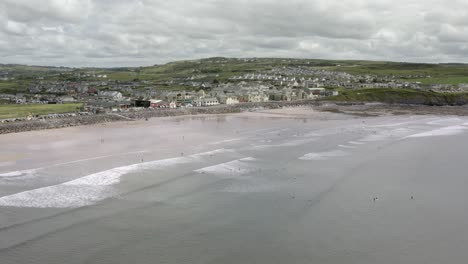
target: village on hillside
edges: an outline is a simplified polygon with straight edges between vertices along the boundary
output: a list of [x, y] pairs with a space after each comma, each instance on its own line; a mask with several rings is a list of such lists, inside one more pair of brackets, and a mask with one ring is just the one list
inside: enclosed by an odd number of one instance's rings
[[[50, 104], [83, 103], [83, 111], [94, 113], [128, 111], [144, 108], [154, 108], [205, 107], [223, 104], [230, 105], [248, 102], [286, 101], [303, 100], [312, 100], [324, 97], [340, 95], [340, 90], [370, 88], [393, 88], [422, 89], [421, 82], [415, 81], [405, 81], [417, 78], [430, 78], [426, 75], [400, 76], [391, 75], [353, 74], [331, 70], [326, 67], [319, 67], [305, 65], [278, 66], [256, 71], [241, 71], [226, 78], [220, 78], [220, 71], [215, 70], [209, 71], [192, 70], [192, 74], [179, 75], [159, 81], [139, 79], [127, 80], [120, 80], [107, 74], [90, 69], [85, 71], [65, 68], [51, 74], [45, 73], [34, 76], [29, 82], [25, 91], [14, 93], [0, 93], [0, 102], [14, 104]], [[467, 85], [433, 85], [427, 88], [441, 92], [465, 91]], [[4, 81], [12, 81], [15, 77], [6, 71], [2, 71], [0, 77]], [[207, 61], [222, 69], [229, 61]], [[69, 76], [65, 80], [60, 76]], [[253, 61], [243, 61], [248, 63]]]

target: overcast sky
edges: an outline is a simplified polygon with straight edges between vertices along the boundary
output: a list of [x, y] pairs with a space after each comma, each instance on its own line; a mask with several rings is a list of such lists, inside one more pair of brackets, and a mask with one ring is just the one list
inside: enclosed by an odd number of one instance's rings
[[260, 0], [33, 0], [0, 0], [0, 63], [12, 63], [65, 66], [136, 66], [157, 64], [175, 60], [216, 56], [235, 57], [281, 57], [343, 59], [360, 59], [429, 62], [468, 62], [468, 0]]

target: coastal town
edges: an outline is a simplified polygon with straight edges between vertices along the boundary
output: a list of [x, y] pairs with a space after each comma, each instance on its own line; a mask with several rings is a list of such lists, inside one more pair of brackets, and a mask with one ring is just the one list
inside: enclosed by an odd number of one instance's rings
[[[145, 69], [139, 68], [95, 69], [55, 68], [30, 75], [4, 70], [0, 71], [0, 82], [7, 83], [23, 80], [24, 89], [14, 92], [0, 92], [0, 100], [1, 104], [62, 104], [81, 103], [80, 112], [89, 114], [136, 111], [147, 108], [152, 109], [202, 107], [221, 105], [233, 105], [245, 103], [255, 103], [285, 101], [314, 100], [337, 95], [347, 90], [370, 89], [408, 89], [441, 92], [463, 92], [468, 89], [468, 85], [461, 83], [457, 85], [438, 84], [424, 85], [420, 80], [432, 77], [428, 74], [353, 74], [336, 70], [341, 64], [314, 64], [309, 61], [280, 59], [267, 63], [261, 59], [237, 59], [213, 58], [170, 65], [171, 69], [162, 75], [150, 74], [143, 71], [156, 71], [165, 65]], [[122, 78], [124, 74], [129, 76]]]

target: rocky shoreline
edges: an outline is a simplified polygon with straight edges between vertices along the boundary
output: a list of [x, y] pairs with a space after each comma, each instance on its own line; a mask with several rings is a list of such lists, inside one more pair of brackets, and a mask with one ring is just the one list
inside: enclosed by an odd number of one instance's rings
[[468, 106], [436, 106], [414, 105], [350, 102], [312, 101], [273, 102], [257, 103], [247, 103], [235, 105], [222, 105], [210, 107], [181, 108], [177, 109], [150, 109], [141, 111], [114, 113], [90, 115], [67, 114], [63, 115], [59, 115], [55, 118], [32, 120], [24, 120], [13, 122], [0, 123], [0, 134], [14, 133], [37, 130], [50, 129], [96, 124], [109, 122], [128, 121], [147, 119], [151, 118], [189, 115], [238, 113], [246, 111], [255, 111], [259, 109], [277, 109], [285, 107], [309, 107], [314, 110], [321, 111], [354, 115], [360, 116], [401, 115], [407, 114], [452, 115], [457, 115], [468, 116]]

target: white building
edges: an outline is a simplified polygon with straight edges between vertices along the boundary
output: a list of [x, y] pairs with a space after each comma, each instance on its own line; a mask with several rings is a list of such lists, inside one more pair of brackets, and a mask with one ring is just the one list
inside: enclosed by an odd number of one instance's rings
[[265, 94], [261, 93], [252, 93], [248, 95], [248, 102], [265, 102], [269, 101], [269, 96]]
[[239, 99], [236, 97], [228, 97], [226, 100], [226, 104], [229, 105], [239, 104]]
[[62, 96], [58, 98], [58, 101], [64, 103], [68, 103], [77, 101], [71, 96]]
[[210, 97], [212, 98], [204, 98], [193, 100], [193, 105], [198, 107], [203, 106], [211, 106], [218, 105], [220, 104], [217, 98]]
[[106, 97], [118, 100], [122, 99], [123, 97], [122, 93], [117, 91], [99, 91], [98, 94], [98, 96]]
[[223, 96], [219, 96], [218, 99], [220, 104], [225, 104], [230, 105], [239, 104], [240, 101], [239, 100], [236, 96], [231, 96], [221, 95]]

